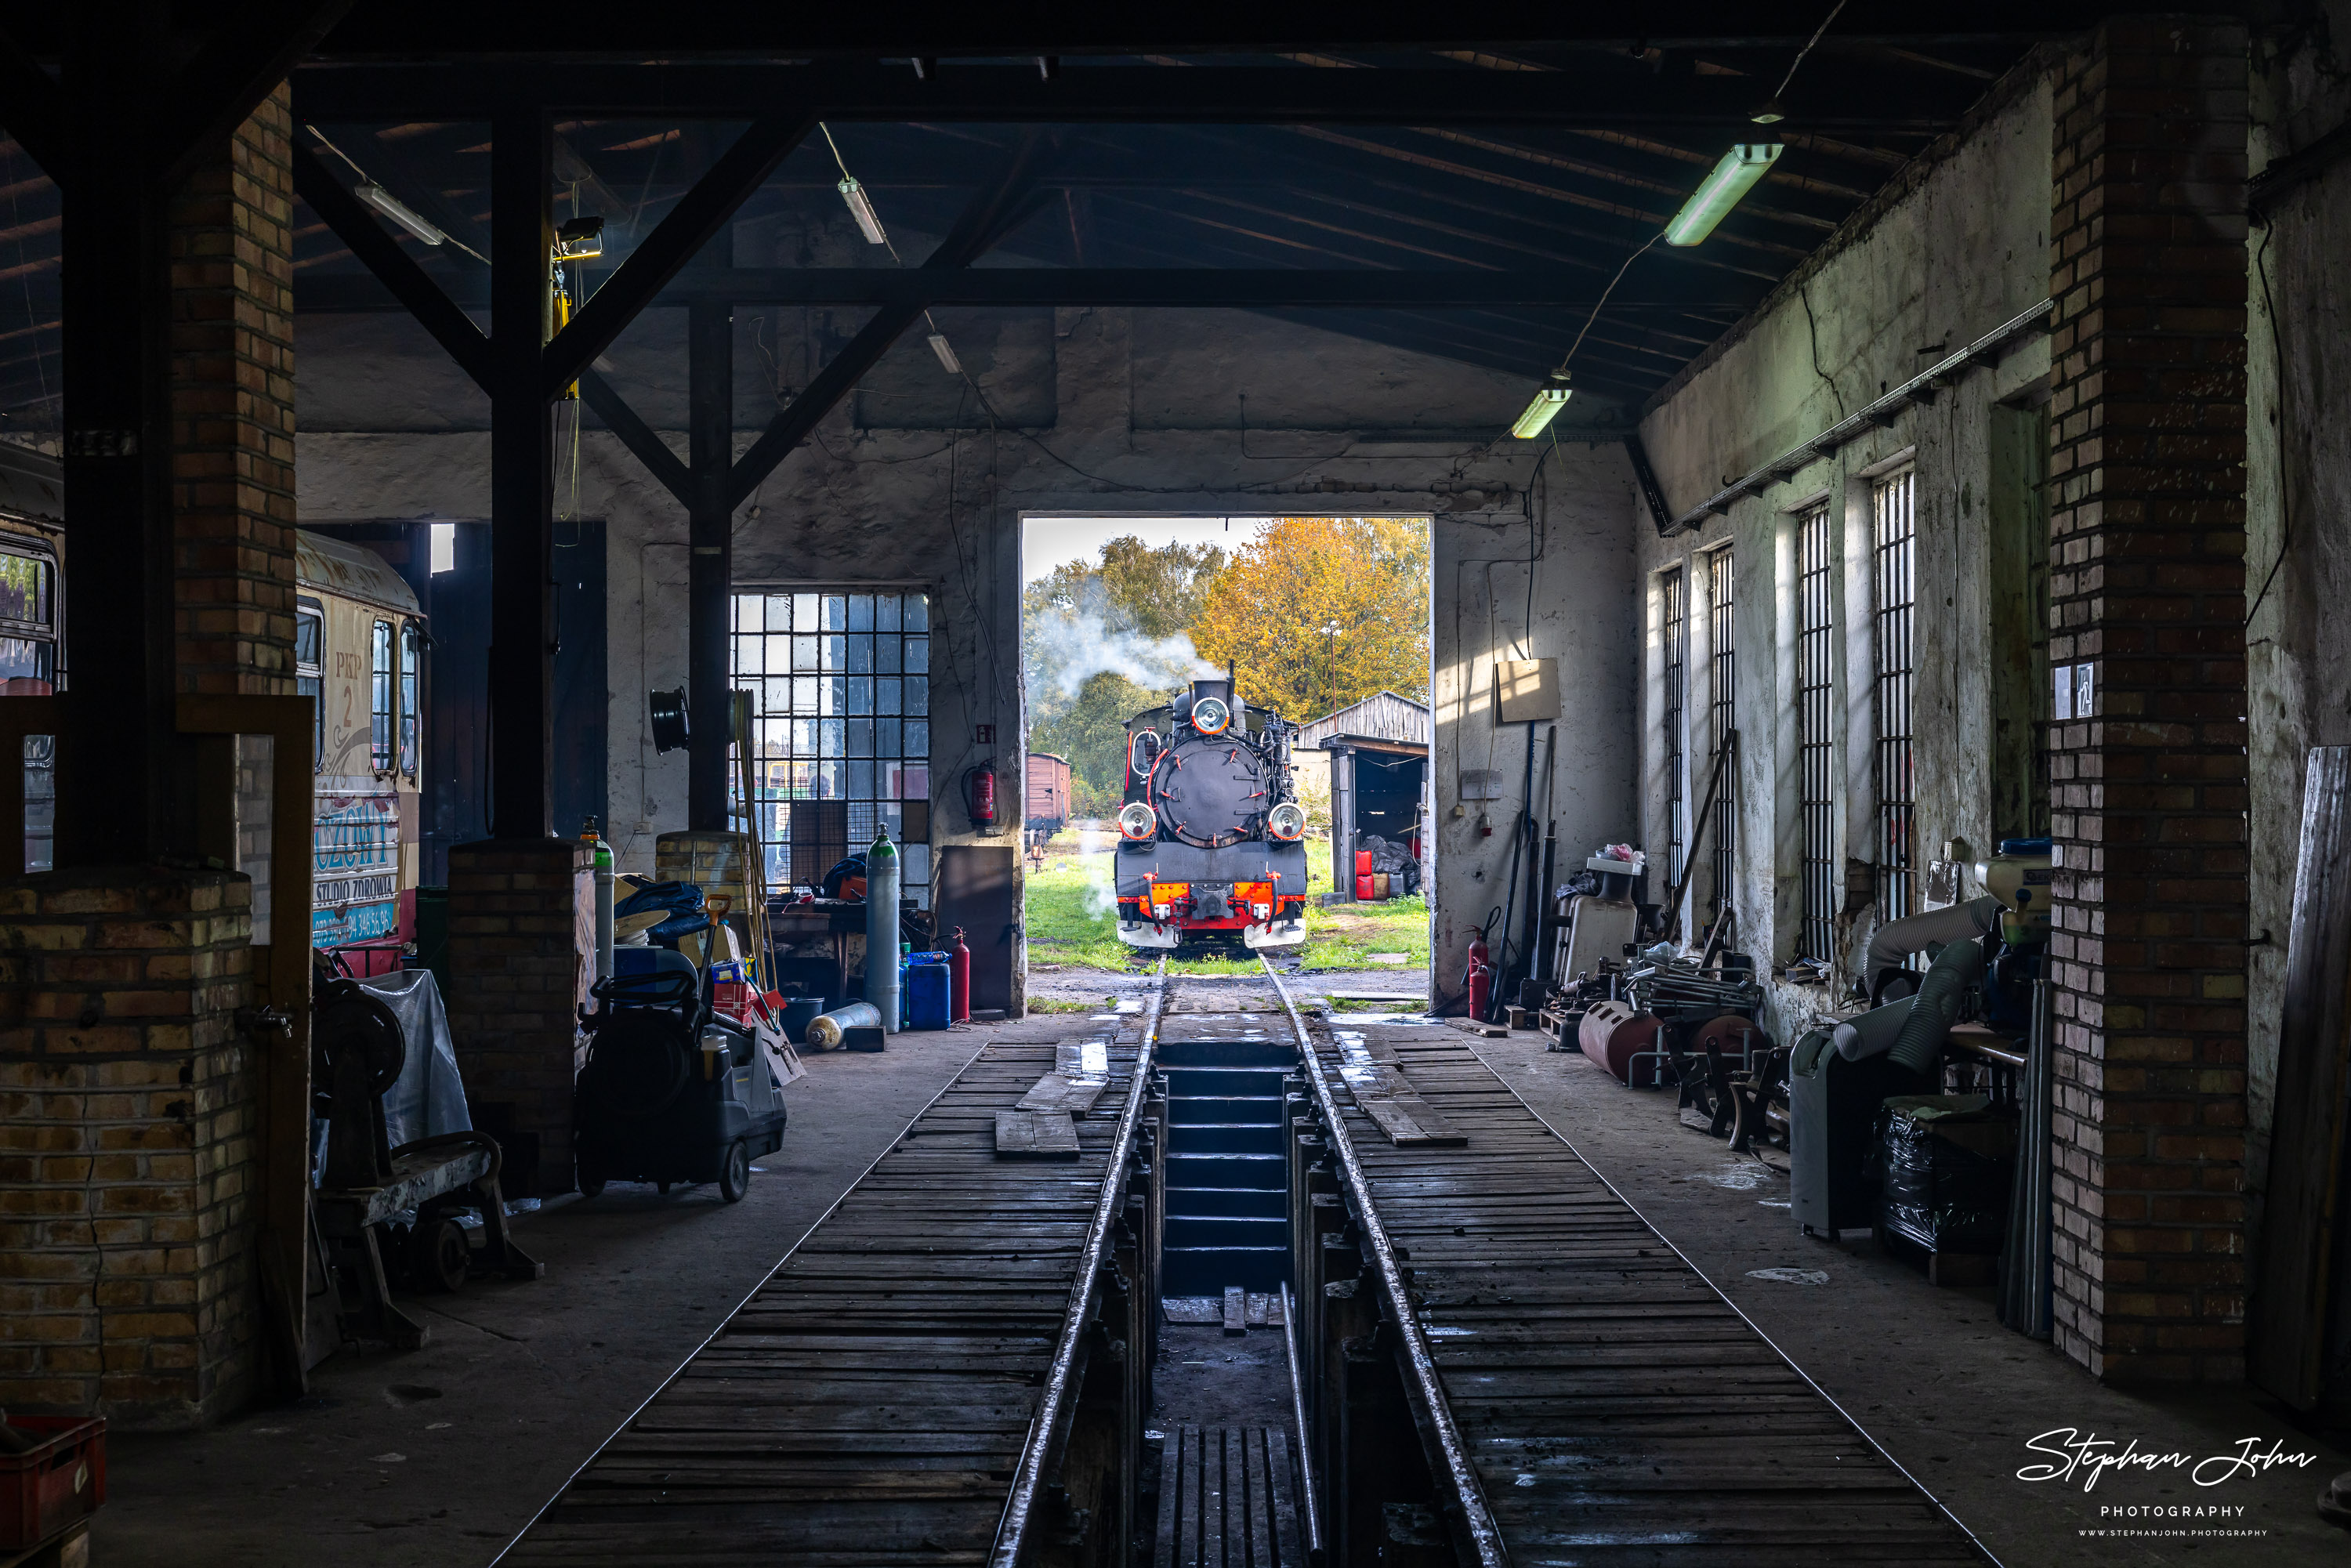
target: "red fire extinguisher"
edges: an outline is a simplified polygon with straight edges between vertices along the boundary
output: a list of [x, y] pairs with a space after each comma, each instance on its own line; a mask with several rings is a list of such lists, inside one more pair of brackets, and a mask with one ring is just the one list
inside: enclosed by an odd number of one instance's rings
[[967, 1021], [970, 1017], [970, 987], [971, 954], [965, 941], [964, 929], [958, 926], [954, 929], [948, 955], [948, 966], [950, 972], [950, 1021]]
[[1492, 970], [1489, 960], [1489, 952], [1482, 927], [1473, 937], [1468, 948], [1466, 978], [1469, 1018], [1483, 1020], [1487, 1015], [1492, 983]]
[[968, 768], [965, 777], [968, 809], [973, 827], [979, 829], [992, 829], [996, 824], [996, 779], [990, 760]]

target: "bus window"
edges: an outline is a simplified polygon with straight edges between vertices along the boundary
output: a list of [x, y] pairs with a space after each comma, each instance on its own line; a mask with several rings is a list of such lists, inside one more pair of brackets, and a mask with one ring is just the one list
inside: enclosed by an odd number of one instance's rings
[[0, 549], [0, 695], [51, 695], [56, 676], [56, 644], [52, 601], [55, 567], [44, 558]]
[[314, 699], [314, 772], [323, 768], [324, 744], [323, 669], [324, 638], [323, 607], [316, 601], [304, 599], [298, 601], [295, 647], [297, 694]]
[[393, 767], [393, 723], [394, 714], [393, 632], [391, 622], [377, 620], [373, 623], [371, 663], [371, 766], [375, 772], [389, 772]]
[[398, 704], [399, 771], [412, 779], [416, 776], [418, 766], [418, 720], [420, 706], [420, 664], [422, 632], [413, 621], [402, 623]]

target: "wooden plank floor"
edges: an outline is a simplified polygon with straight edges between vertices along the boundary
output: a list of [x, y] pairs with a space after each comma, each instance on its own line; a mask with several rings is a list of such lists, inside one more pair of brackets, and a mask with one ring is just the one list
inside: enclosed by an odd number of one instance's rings
[[[1768, 1567], [1823, 1563], [1953, 1563], [1988, 1561], [1965, 1532], [1517, 1098], [1451, 1030], [1383, 1030], [1413, 1087], [1469, 1140], [1465, 1147], [1397, 1147], [1343, 1095], [1345, 1118], [1386, 1230], [1407, 1257], [1445, 1389], [1514, 1564]], [[1318, 1049], [1335, 1079], [1340, 1051], [1317, 1028]]]
[[[1015, 1106], [1056, 1063], [1050, 1040], [989, 1044], [756, 1293], [590, 1463], [500, 1559], [501, 1563], [671, 1565], [788, 1561], [795, 1564], [967, 1563], [986, 1558], [1068, 1303], [1075, 1263], [1100, 1193], [1116, 1117], [1097, 1115], [1080, 1123], [1081, 1157], [1054, 1165], [996, 1158], [996, 1113]], [[1103, 1103], [1123, 1105], [1139, 1039], [1137, 1019], [1121, 1019]]]

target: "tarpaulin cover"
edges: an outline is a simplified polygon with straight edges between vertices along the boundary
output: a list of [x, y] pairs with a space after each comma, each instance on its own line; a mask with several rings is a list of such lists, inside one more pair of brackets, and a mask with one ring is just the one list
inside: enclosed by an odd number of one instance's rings
[[1879, 1145], [1882, 1170], [1879, 1219], [1885, 1230], [1936, 1252], [1984, 1253], [1999, 1252], [2005, 1234], [2016, 1134], [2014, 1122], [1991, 1111], [1985, 1096], [1897, 1096], [1884, 1102]]
[[399, 1078], [384, 1097], [386, 1127], [391, 1147], [444, 1133], [470, 1130], [472, 1125], [444, 1005], [433, 972], [415, 968], [355, 982], [386, 1005], [399, 1020], [405, 1044], [405, 1060]]
[[657, 911], [669, 911], [669, 917], [651, 928], [648, 934], [654, 942], [670, 941], [708, 928], [710, 922], [705, 913], [703, 889], [695, 884], [679, 882], [648, 883], [615, 906], [615, 919]]

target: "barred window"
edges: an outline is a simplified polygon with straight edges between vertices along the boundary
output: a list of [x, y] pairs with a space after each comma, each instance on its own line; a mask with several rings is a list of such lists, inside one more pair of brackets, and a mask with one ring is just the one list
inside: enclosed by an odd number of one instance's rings
[[1798, 523], [1798, 575], [1799, 619], [1797, 691], [1800, 756], [1801, 882], [1802, 902], [1798, 956], [1834, 962], [1833, 922], [1839, 901], [1834, 812], [1834, 598], [1829, 506], [1823, 502], [1802, 514]]
[[[1712, 673], [1710, 738], [1714, 753], [1719, 755], [1736, 727], [1737, 658], [1735, 644], [1735, 577], [1732, 548], [1725, 546], [1708, 557], [1710, 627], [1709, 649]], [[1736, 831], [1734, 775], [1726, 777], [1717, 797], [1713, 827], [1714, 895], [1718, 907], [1729, 906], [1732, 884]]]
[[1663, 575], [1663, 758], [1666, 771], [1667, 852], [1666, 861], [1668, 887], [1680, 884], [1688, 844], [1687, 791], [1684, 731], [1687, 691], [1687, 581], [1684, 570], [1677, 568]]
[[1915, 824], [1916, 785], [1913, 763], [1916, 581], [1915, 470], [1878, 481], [1873, 489], [1875, 615], [1875, 766], [1877, 803], [1877, 896], [1879, 918], [1891, 921], [1915, 912], [1917, 896]]
[[[918, 592], [815, 590], [734, 594], [733, 678], [736, 687], [753, 693], [756, 803], [771, 889], [809, 883], [822, 875], [793, 852], [794, 822], [825, 836], [821, 853], [860, 852], [883, 825], [901, 846], [904, 894], [929, 903], [928, 809], [931, 798], [929, 707], [930, 631], [926, 596]], [[794, 802], [841, 802], [839, 809], [794, 810]]]

